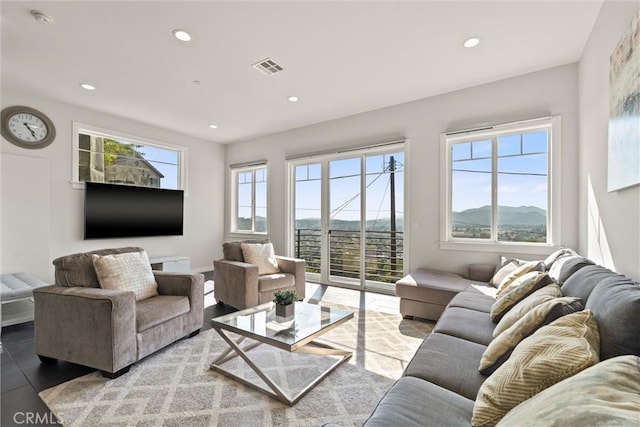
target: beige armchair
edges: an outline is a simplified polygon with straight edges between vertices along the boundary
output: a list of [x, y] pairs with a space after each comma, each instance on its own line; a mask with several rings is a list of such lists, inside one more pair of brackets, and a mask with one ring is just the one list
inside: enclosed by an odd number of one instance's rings
[[43, 362], [52, 362], [58, 359], [95, 368], [102, 371], [104, 377], [114, 378], [127, 372], [133, 363], [183, 337], [196, 335], [202, 326], [204, 310], [204, 276], [200, 274], [153, 272], [158, 295], [137, 301], [134, 291], [102, 289], [92, 261], [92, 254], [104, 256], [129, 252], [141, 252], [142, 248], [126, 247], [127, 248], [108, 249], [64, 256], [54, 260], [56, 285], [38, 288], [33, 291], [34, 307], [35, 351]]
[[218, 302], [240, 309], [251, 307], [273, 300], [274, 293], [279, 290], [292, 289], [296, 291], [301, 300], [305, 298], [305, 260], [276, 256], [279, 272], [271, 274], [258, 275], [258, 266], [245, 262], [241, 247], [241, 243], [265, 243], [264, 239], [227, 242], [223, 244], [223, 259], [214, 261], [214, 295]]

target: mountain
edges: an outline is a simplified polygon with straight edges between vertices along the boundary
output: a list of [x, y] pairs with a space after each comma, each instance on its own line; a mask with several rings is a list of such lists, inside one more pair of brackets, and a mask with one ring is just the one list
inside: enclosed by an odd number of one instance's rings
[[[546, 225], [547, 221], [547, 214], [546, 210], [532, 206], [522, 206], [518, 207], [504, 206], [499, 206], [498, 211], [499, 225]], [[453, 212], [453, 219], [454, 224], [463, 225], [472, 225], [489, 226], [491, 214], [491, 206], [482, 206], [484, 207], [468, 209], [461, 212]]]
[[[360, 231], [360, 221], [354, 220], [343, 220], [331, 219], [331, 229], [340, 230], [345, 230]], [[368, 220], [366, 223], [366, 229], [370, 231], [390, 231], [390, 218], [381, 218], [377, 220]], [[304, 218], [296, 220], [296, 229], [320, 229], [321, 220], [317, 218]], [[399, 215], [396, 219], [397, 226], [396, 231], [401, 232], [403, 231], [403, 217]]]

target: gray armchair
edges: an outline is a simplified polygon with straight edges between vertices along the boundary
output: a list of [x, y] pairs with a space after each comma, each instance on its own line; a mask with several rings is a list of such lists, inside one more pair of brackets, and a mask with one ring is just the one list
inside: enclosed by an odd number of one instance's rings
[[92, 254], [105, 255], [141, 251], [139, 247], [101, 250], [64, 256], [54, 260], [56, 285], [43, 287], [34, 290], [34, 312], [35, 350], [42, 362], [50, 362], [59, 359], [95, 368], [102, 371], [103, 376], [114, 378], [127, 372], [131, 364], [183, 337], [197, 335], [203, 323], [204, 295], [204, 276], [200, 274], [154, 272], [159, 295], [138, 301], [135, 300], [134, 292], [102, 289], [93, 267]]
[[223, 259], [214, 261], [214, 295], [218, 302], [240, 309], [251, 307], [273, 300], [274, 292], [291, 288], [296, 291], [300, 299], [305, 299], [305, 260], [276, 256], [277, 261], [280, 272], [274, 274], [258, 275], [258, 266], [245, 262], [240, 244], [247, 242], [264, 243], [266, 241], [253, 240], [227, 242], [223, 244]]

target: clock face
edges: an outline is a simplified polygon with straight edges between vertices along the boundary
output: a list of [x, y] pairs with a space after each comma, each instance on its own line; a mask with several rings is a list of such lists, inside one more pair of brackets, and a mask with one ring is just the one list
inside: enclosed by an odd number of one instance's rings
[[39, 149], [47, 146], [52, 143], [56, 135], [56, 130], [52, 121], [43, 113], [33, 108], [25, 106], [11, 106], [2, 110], [1, 115], [1, 132], [3, 137], [9, 142], [19, 147], [27, 149]]
[[19, 139], [27, 143], [37, 143], [45, 139], [48, 134], [48, 129], [45, 123], [38, 117], [29, 113], [17, 113], [9, 117], [8, 126], [9, 131]]

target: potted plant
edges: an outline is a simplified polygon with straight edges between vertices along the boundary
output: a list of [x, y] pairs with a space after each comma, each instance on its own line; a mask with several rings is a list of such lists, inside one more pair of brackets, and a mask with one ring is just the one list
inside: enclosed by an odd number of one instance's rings
[[294, 302], [299, 299], [297, 292], [294, 290], [285, 290], [281, 291], [274, 292], [274, 301], [276, 305], [276, 316], [281, 317], [288, 317], [293, 315], [295, 306]]

